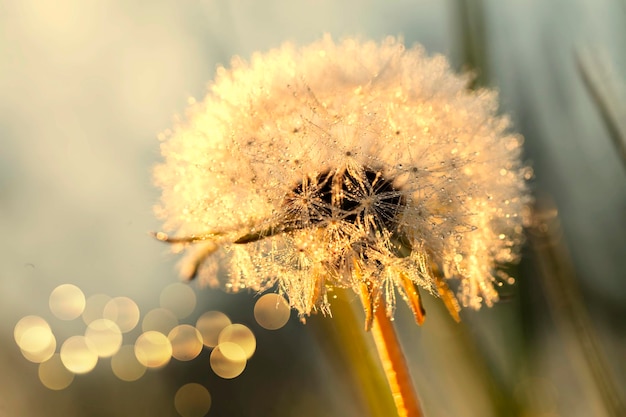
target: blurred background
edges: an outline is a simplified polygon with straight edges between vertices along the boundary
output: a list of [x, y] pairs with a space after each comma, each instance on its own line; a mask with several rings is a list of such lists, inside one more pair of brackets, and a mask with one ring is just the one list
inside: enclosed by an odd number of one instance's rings
[[[427, 322], [418, 328], [404, 304], [398, 308], [396, 324], [426, 416], [623, 416], [626, 396], [626, 137], [626, 3], [622, 0], [349, 0], [343, 1], [217, 0], [157, 1], [0, 0], [0, 378], [0, 416], [42, 416], [385, 416], [388, 392], [375, 390], [358, 370], [366, 361], [359, 351], [373, 348], [358, 330], [346, 333], [339, 318], [313, 317], [304, 325], [283, 311], [277, 319], [263, 314], [260, 295], [229, 293], [177, 283], [176, 257], [147, 233], [160, 228], [151, 211], [160, 194], [151, 182], [151, 169], [160, 159], [157, 134], [171, 126], [174, 115], [183, 113], [190, 98], [202, 99], [218, 64], [227, 64], [233, 54], [245, 58], [289, 40], [304, 44], [329, 33], [336, 38], [356, 35], [377, 40], [389, 35], [402, 35], [407, 45], [422, 43], [429, 52], [447, 55], [457, 70], [472, 70], [476, 76], [475, 85], [499, 89], [502, 109], [526, 139], [526, 158], [536, 173], [532, 185], [539, 206], [521, 264], [515, 268], [516, 285], [502, 287], [502, 302], [490, 309], [462, 312], [462, 324], [455, 324], [436, 299], [426, 298]], [[230, 329], [234, 352], [219, 352], [206, 341], [231, 322]], [[359, 303], [357, 297], [347, 298], [346, 310]], [[98, 356], [85, 346], [99, 341]], [[143, 360], [131, 354], [144, 348]]]

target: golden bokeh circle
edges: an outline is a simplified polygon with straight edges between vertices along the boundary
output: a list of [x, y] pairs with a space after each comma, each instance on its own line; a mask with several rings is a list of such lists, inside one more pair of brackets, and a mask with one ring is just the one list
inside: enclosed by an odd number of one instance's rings
[[245, 353], [247, 359], [249, 359], [253, 354], [256, 348], [256, 339], [252, 331], [246, 326], [242, 324], [232, 324], [225, 327], [220, 333], [218, 337], [218, 346], [226, 342], [231, 342], [240, 346]]
[[95, 349], [90, 342], [85, 336], [75, 335], [65, 340], [60, 349], [60, 358], [66, 368], [71, 372], [77, 374], [82, 374], [90, 372], [96, 365], [98, 360], [98, 356]]
[[262, 327], [268, 330], [276, 330], [281, 328], [289, 321], [291, 310], [289, 305], [283, 296], [273, 293], [269, 293], [260, 297], [255, 304], [254, 311], [254, 316], [258, 324]]
[[66, 388], [71, 384], [74, 379], [74, 373], [70, 372], [64, 365], [59, 354], [55, 354], [45, 362], [40, 363], [38, 370], [38, 375], [41, 382], [44, 386], [52, 390], [61, 390]]
[[21, 347], [21, 341], [22, 337], [27, 330], [34, 327], [39, 327], [46, 328], [51, 331], [48, 322], [40, 316], [28, 315], [19, 320], [16, 324], [14, 328], [14, 338], [17, 344]]
[[51, 340], [55, 338], [49, 328], [41, 327], [32, 327], [25, 330], [21, 336], [19, 345], [22, 350], [34, 353], [46, 349], [51, 344]]
[[104, 309], [106, 305], [111, 299], [111, 297], [105, 294], [96, 294], [87, 298], [85, 308], [82, 314], [82, 318], [85, 324], [88, 325], [93, 321], [104, 317]]
[[202, 385], [195, 383], [188, 383], [179, 388], [175, 395], [174, 404], [177, 411], [182, 417], [202, 417], [207, 414], [211, 406], [211, 396], [208, 390]]
[[133, 300], [127, 297], [116, 297], [107, 302], [103, 311], [103, 318], [110, 320], [116, 323], [122, 333], [126, 333], [132, 330], [139, 323], [140, 313], [138, 306]]
[[22, 354], [25, 358], [31, 362], [36, 363], [41, 363], [46, 361], [50, 359], [54, 354], [57, 346], [56, 339], [51, 332], [40, 337], [44, 340], [47, 340], [47, 345], [41, 349], [35, 350], [30, 350], [20, 349]]
[[194, 311], [196, 304], [196, 296], [193, 288], [189, 285], [178, 282], [169, 285], [163, 289], [160, 295], [160, 306], [170, 311], [179, 319], [187, 317]]
[[181, 361], [188, 361], [192, 360], [198, 356], [203, 348], [202, 337], [199, 331], [191, 325], [184, 324], [182, 325], [178, 325], [169, 332], [168, 337], [172, 346], [172, 356]]
[[231, 342], [224, 342], [215, 347], [211, 353], [210, 358], [210, 366], [215, 374], [225, 379], [231, 379], [240, 375], [244, 370], [247, 362], [246, 359], [246, 353], [239, 345]]
[[78, 317], [83, 313], [86, 303], [84, 294], [81, 289], [74, 285], [70, 284], [62, 284], [54, 289], [51, 293], [49, 299], [49, 306], [52, 313], [58, 318], [62, 320], [72, 320]]
[[89, 324], [85, 332], [85, 336], [90, 342], [99, 357], [111, 357], [118, 351], [122, 344], [122, 339], [123, 339], [121, 331], [116, 323], [108, 319], [96, 319]]
[[136, 356], [134, 345], [123, 345], [111, 359], [111, 367], [114, 374], [121, 380], [129, 382], [137, 380], [145, 374], [147, 367], [139, 362]]
[[196, 322], [196, 327], [200, 332], [202, 336], [204, 345], [208, 347], [215, 347], [218, 343], [218, 336], [223, 329], [231, 324], [231, 320], [224, 313], [217, 311], [208, 311], [201, 315]]
[[149, 368], [159, 368], [164, 366], [170, 361], [172, 354], [172, 346], [168, 338], [160, 332], [153, 331], [149, 331], [141, 334], [136, 340], [134, 348], [136, 358], [141, 364]]
[[50, 359], [56, 348], [56, 339], [49, 325], [46, 320], [38, 316], [24, 316], [14, 327], [14, 338], [24, 357], [31, 362], [40, 363]]
[[144, 317], [142, 321], [142, 332], [153, 331], [157, 331], [167, 335], [172, 329], [178, 325], [178, 319], [171, 311], [163, 308], [156, 308], [149, 311]]

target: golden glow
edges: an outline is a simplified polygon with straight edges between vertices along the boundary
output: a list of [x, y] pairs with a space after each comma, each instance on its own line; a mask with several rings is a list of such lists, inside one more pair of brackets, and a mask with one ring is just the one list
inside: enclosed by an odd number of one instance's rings
[[122, 333], [126, 333], [133, 329], [137, 324], [139, 320], [140, 314], [139, 308], [133, 300], [127, 297], [116, 297], [107, 302], [103, 311], [103, 317], [116, 323]]
[[98, 319], [91, 322], [88, 326], [85, 332], [85, 336], [90, 342], [99, 357], [109, 357], [114, 355], [118, 351], [122, 344], [122, 334], [116, 323], [107, 319]]
[[246, 354], [242, 348], [237, 344], [230, 342], [224, 342], [215, 347], [211, 353], [210, 358], [210, 365], [215, 374], [225, 379], [231, 379], [240, 375], [246, 367]]
[[45, 340], [47, 337], [48, 343], [44, 348], [32, 351], [21, 349], [22, 355], [28, 360], [35, 363], [41, 363], [46, 361], [50, 359], [54, 354], [57, 346], [56, 339], [52, 333], [44, 334], [39, 336], [43, 338], [40, 340]]
[[69, 338], [62, 344], [60, 351], [60, 358], [66, 368], [71, 372], [77, 374], [83, 374], [91, 371], [96, 365], [98, 360], [98, 356], [94, 348], [86, 337], [77, 335]]
[[176, 327], [169, 332], [168, 338], [172, 346], [172, 356], [181, 361], [187, 361], [192, 360], [200, 354], [203, 346], [201, 333], [196, 328], [190, 325], [183, 324]]
[[39, 365], [38, 372], [39, 379], [44, 386], [52, 390], [60, 390], [64, 389], [70, 385], [74, 379], [74, 374], [67, 369], [62, 362], [59, 354], [54, 354], [51, 358]]
[[26, 330], [23, 334], [20, 340], [20, 347], [24, 350], [30, 352], [35, 352], [40, 351], [46, 349], [50, 345], [51, 341], [54, 337], [48, 328], [41, 327], [33, 327]]
[[105, 294], [96, 294], [87, 298], [85, 308], [82, 314], [82, 318], [85, 324], [89, 325], [92, 321], [103, 318], [103, 314], [105, 306], [111, 299], [111, 297]]
[[162, 308], [155, 308], [157, 309], [150, 310], [144, 317], [142, 321], [142, 330], [145, 332], [152, 330], [160, 332], [167, 335], [174, 327], [178, 325], [178, 320], [174, 314], [169, 310]]
[[149, 368], [159, 368], [164, 366], [170, 361], [172, 354], [172, 346], [168, 338], [160, 332], [153, 331], [149, 331], [141, 334], [135, 342], [134, 350], [137, 360], [143, 365]]
[[32, 362], [39, 363], [45, 361], [51, 357], [56, 348], [56, 339], [53, 334], [48, 323], [42, 318], [38, 316], [25, 316], [17, 323], [14, 329], [14, 337], [17, 344], [20, 348], [25, 358]]
[[132, 345], [123, 345], [111, 359], [111, 367], [114, 374], [121, 380], [130, 382], [137, 380], [145, 374], [147, 368], [143, 364], [139, 362], [135, 354], [135, 347]]
[[[256, 348], [256, 340], [254, 335], [249, 328], [242, 324], [231, 324], [223, 329], [218, 336], [218, 346], [222, 345], [223, 343], [230, 342], [234, 343], [242, 348], [246, 359], [249, 359], [253, 354]], [[227, 351], [224, 351], [224, 355], [227, 355]], [[238, 359], [238, 357], [230, 358], [231, 359]]]
[[207, 389], [202, 385], [195, 383], [188, 383], [179, 388], [175, 396], [174, 403], [177, 412], [183, 417], [204, 417], [208, 412], [211, 405], [211, 396]]
[[38, 316], [33, 315], [29, 315], [24, 317], [18, 321], [14, 328], [14, 338], [17, 344], [21, 347], [21, 340], [23, 335], [25, 331], [33, 327], [42, 327], [50, 330], [49, 325], [46, 320]]
[[258, 324], [262, 327], [269, 330], [276, 330], [281, 328], [288, 322], [290, 315], [290, 308], [284, 297], [278, 294], [272, 293], [264, 295], [257, 300], [254, 309], [254, 316]]
[[84, 294], [77, 286], [70, 284], [64, 284], [55, 288], [50, 295], [49, 300], [49, 305], [50, 309], [55, 316], [62, 320], [72, 320], [78, 317], [83, 313], [86, 303]]
[[190, 315], [196, 307], [196, 296], [194, 290], [189, 285], [181, 283], [173, 283], [163, 289], [160, 296], [160, 306], [171, 311], [177, 318], [181, 319]]
[[218, 336], [223, 329], [231, 324], [231, 320], [223, 313], [218, 311], [208, 311], [201, 315], [196, 322], [196, 327], [200, 332], [202, 336], [204, 345], [208, 347], [215, 347], [218, 343]]

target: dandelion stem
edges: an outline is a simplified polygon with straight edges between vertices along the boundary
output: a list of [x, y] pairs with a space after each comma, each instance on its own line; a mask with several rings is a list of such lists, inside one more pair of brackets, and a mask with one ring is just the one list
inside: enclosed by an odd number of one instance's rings
[[398, 413], [399, 417], [418, 417], [423, 416], [418, 399], [411, 378], [404, 355], [402, 351], [392, 322], [387, 316], [384, 308], [377, 308], [374, 312], [374, 318], [371, 332], [377, 348], [392, 394]]
[[333, 299], [333, 320], [324, 317], [314, 316], [306, 323], [317, 332], [320, 345], [326, 352], [329, 360], [335, 367], [342, 370], [341, 377], [346, 379], [346, 386], [350, 388], [355, 396], [356, 402], [363, 405], [358, 415], [381, 416], [394, 416], [396, 407], [391, 396], [380, 394], [387, 392], [388, 388], [387, 378], [375, 351], [369, 332], [364, 332], [362, 328], [363, 319], [362, 314], [363, 309], [355, 303], [350, 291], [335, 287], [334, 292], [337, 297]]

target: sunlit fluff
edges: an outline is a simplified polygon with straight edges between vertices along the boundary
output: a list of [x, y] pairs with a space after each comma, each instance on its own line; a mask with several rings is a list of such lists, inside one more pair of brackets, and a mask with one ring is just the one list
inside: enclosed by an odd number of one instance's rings
[[330, 313], [328, 292], [334, 287], [351, 288], [363, 298], [369, 328], [373, 309], [384, 308], [391, 317], [398, 294], [408, 302], [420, 324], [424, 317], [417, 287], [441, 296], [455, 319], [460, 306], [447, 284], [451, 278], [459, 281], [457, 296], [462, 305], [477, 309], [484, 303], [490, 306], [499, 298], [493, 284], [511, 279], [496, 267], [517, 261], [528, 197], [524, 179], [531, 175], [520, 162], [522, 138], [508, 131], [509, 119], [497, 115], [497, 93], [488, 90], [468, 91], [469, 77], [452, 74], [444, 56], [427, 57], [419, 45], [406, 51], [401, 42], [391, 37], [379, 44], [350, 39], [337, 43], [327, 37], [301, 49], [289, 43], [267, 53], [254, 55], [249, 63], [235, 57], [230, 69], [220, 68], [205, 100], [190, 106], [186, 118], [161, 136], [161, 149], [165, 162], [155, 168], [156, 184], [162, 188], [162, 201], [156, 210], [170, 236], [160, 232], [157, 237], [186, 252], [181, 271], [188, 279], [198, 275], [210, 283], [234, 290], [246, 288], [260, 291], [274, 286], [288, 297], [290, 305], [304, 317], [316, 311]]

